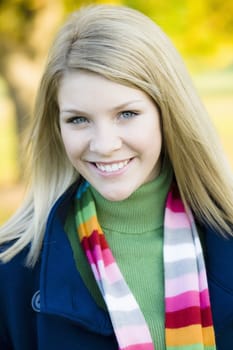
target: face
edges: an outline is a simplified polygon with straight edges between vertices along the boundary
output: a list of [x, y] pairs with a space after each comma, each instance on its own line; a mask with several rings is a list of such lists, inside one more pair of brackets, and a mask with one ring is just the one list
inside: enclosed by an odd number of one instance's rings
[[149, 96], [140, 90], [113, 82], [97, 74], [79, 71], [73, 71], [65, 74], [61, 82], [58, 94], [58, 102], [60, 110], [60, 124], [61, 134], [67, 155], [75, 168], [99, 193], [107, 199], [114, 201], [124, 200], [143, 184], [152, 180], [157, 176], [160, 170], [161, 134], [159, 112], [155, 104]]

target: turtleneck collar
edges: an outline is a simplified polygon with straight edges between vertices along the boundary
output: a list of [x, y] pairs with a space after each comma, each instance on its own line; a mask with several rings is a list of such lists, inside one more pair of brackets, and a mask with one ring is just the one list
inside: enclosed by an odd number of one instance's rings
[[115, 202], [106, 199], [102, 196], [91, 186], [91, 189], [96, 206], [98, 220], [102, 228], [123, 233], [138, 234], [145, 232], [151, 231], [163, 226], [165, 202], [172, 179], [172, 170], [170, 166], [166, 164], [162, 169], [159, 176], [152, 181], [145, 184], [135, 191], [131, 196], [124, 200]]

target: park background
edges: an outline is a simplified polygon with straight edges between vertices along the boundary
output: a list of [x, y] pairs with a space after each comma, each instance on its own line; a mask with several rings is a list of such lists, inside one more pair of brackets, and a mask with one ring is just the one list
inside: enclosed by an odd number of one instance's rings
[[209, 114], [215, 125], [227, 157], [233, 167], [233, 0], [227, 0], [144, 0], [122, 1], [36, 0], [0, 0], [0, 224], [6, 221], [18, 206], [23, 197], [25, 188], [24, 183], [23, 147], [24, 135], [24, 130], [31, 116], [35, 94], [45, 62], [48, 49], [56, 32], [69, 13], [83, 5], [99, 3], [122, 4], [138, 9], [146, 14], [158, 23], [171, 39], [183, 58]]

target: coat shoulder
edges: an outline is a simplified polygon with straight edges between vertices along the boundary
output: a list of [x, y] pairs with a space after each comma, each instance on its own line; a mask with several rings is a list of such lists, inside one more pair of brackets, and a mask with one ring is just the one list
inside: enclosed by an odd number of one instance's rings
[[231, 350], [233, 342], [233, 271], [232, 267], [233, 257], [233, 237], [229, 236], [225, 237], [209, 227], [206, 231], [205, 239], [206, 247], [206, 261], [207, 273], [212, 311], [217, 345], [219, 350]]

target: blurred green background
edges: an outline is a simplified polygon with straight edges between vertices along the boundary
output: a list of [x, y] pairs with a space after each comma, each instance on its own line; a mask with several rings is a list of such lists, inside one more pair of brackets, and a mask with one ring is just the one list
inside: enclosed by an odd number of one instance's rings
[[37, 87], [43, 68], [47, 52], [56, 31], [69, 13], [83, 5], [98, 3], [124, 4], [142, 11], [158, 23], [169, 36], [181, 54], [192, 76], [198, 91], [215, 125], [227, 157], [233, 166], [233, 63], [233, 0], [167, 0], [97, 1], [51, 0], [0, 0], [0, 204], [0, 224], [4, 222], [14, 211], [18, 207], [24, 192], [23, 178], [24, 174], [22, 145], [24, 137], [23, 131], [29, 120]]

